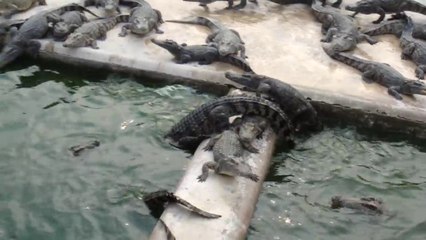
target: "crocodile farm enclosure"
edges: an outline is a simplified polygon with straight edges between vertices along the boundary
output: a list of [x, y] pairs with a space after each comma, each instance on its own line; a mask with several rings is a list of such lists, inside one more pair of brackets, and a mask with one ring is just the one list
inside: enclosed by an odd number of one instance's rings
[[115, 239], [185, 240], [200, 239], [325, 239], [424, 240], [426, 233], [426, 0], [80, 0], [0, 0], [0, 236], [0, 240]]

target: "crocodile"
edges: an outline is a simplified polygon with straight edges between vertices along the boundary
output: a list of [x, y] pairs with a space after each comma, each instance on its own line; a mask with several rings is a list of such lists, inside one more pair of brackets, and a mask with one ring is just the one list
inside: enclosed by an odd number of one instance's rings
[[279, 80], [267, 76], [247, 73], [245, 74], [238, 74], [229, 72], [225, 72], [225, 77], [230, 80], [244, 86], [244, 90], [256, 91], [257, 95], [264, 94], [269, 97], [271, 101], [276, 102], [289, 118], [295, 128], [296, 133], [305, 130], [319, 130], [323, 127], [318, 118], [317, 112], [313, 107], [300, 92], [289, 84]]
[[[282, 5], [299, 4], [303, 4], [312, 5], [313, 0], [270, 0], [268, 1], [273, 2]], [[335, 8], [339, 8], [343, 0], [337, 0], [330, 5]], [[324, 6], [327, 4], [326, 1], [327, 0], [319, 0], [322, 2], [322, 6]]]
[[167, 240], [176, 240], [173, 234], [169, 228], [164, 221], [160, 218], [165, 209], [168, 204], [172, 203], [176, 203], [182, 205], [188, 209], [192, 212], [205, 218], [212, 219], [220, 218], [222, 215], [214, 214], [210, 213], [200, 209], [183, 199], [168, 191], [164, 190], [161, 190], [153, 192], [144, 195], [142, 199], [150, 211], [151, 215], [158, 219], [165, 229]]
[[9, 19], [14, 14], [28, 10], [32, 7], [36, 5], [37, 3], [40, 5], [47, 5], [45, 0], [1, 0], [0, 3], [0, 9], [2, 10], [6, 10], [1, 14], [4, 18]]
[[402, 12], [407, 11], [418, 12], [416, 13], [426, 14], [426, 6], [414, 0], [361, 0], [352, 5], [347, 5], [345, 8], [346, 10], [354, 12], [352, 17], [355, 17], [358, 13], [369, 14], [373, 14], [375, 13], [381, 16], [376, 20], [372, 22], [376, 24], [383, 21], [386, 13], [396, 13], [397, 16], [401, 14]]
[[50, 24], [54, 24], [61, 21], [60, 15], [68, 11], [72, 11], [76, 10], [83, 11], [86, 9], [78, 4], [73, 3], [48, 11], [44, 11], [32, 16], [25, 21], [19, 29], [13, 28], [10, 31], [10, 40], [3, 49], [0, 55], [0, 68], [2, 68], [13, 61], [24, 53], [27, 53], [36, 57], [42, 44], [34, 39], [42, 39], [48, 32]]
[[82, 13], [78, 11], [71, 11], [65, 13], [60, 16], [61, 17], [61, 21], [57, 23], [53, 26], [53, 38], [58, 41], [64, 41], [69, 34], [71, 33], [76, 29], [81, 26], [86, 22], [88, 22], [88, 20], [86, 16]]
[[101, 40], [105, 39], [108, 31], [115, 27], [116, 24], [122, 22], [129, 22], [129, 15], [118, 15], [118, 16], [102, 19], [92, 21], [85, 23], [74, 31], [73, 33], [69, 35], [63, 44], [64, 47], [70, 48], [74, 48], [90, 46], [95, 49], [98, 49], [97, 43], [97, 39], [101, 39]]
[[[241, 0], [239, 5], [234, 6], [234, 0], [184, 0], [182, 1], [193, 2], [198, 2], [200, 6], [201, 6], [207, 10], [208, 9], [207, 5], [212, 3], [214, 2], [223, 1], [227, 1], [228, 3], [228, 7], [225, 9], [240, 9], [244, 8], [247, 4], [247, 0]], [[257, 5], [259, 5], [258, 4], [257, 0], [249, 0], [249, 2], [251, 2]]]
[[246, 72], [254, 72], [249, 65], [244, 59], [237, 56], [230, 55], [226, 56], [221, 56], [217, 48], [213, 46], [205, 45], [191, 45], [189, 46], [184, 43], [180, 45], [172, 40], [164, 40], [150, 39], [153, 43], [165, 49], [171, 53], [175, 57], [175, 61], [180, 64], [191, 62], [197, 62], [201, 65], [207, 65], [217, 61], [228, 63], [235, 66], [240, 68]]
[[322, 31], [325, 36], [320, 41], [329, 43], [332, 48], [337, 52], [350, 51], [354, 49], [359, 42], [365, 40], [372, 45], [378, 41], [365, 34], [361, 33], [358, 29], [358, 27], [352, 18], [344, 14], [338, 9], [331, 7], [323, 6], [323, 4], [314, 0], [312, 3], [311, 7], [315, 16], [322, 24]]
[[383, 204], [383, 200], [372, 197], [350, 198], [339, 196], [334, 196], [331, 200], [331, 208], [334, 209], [347, 208], [357, 210], [363, 212], [363, 213], [379, 215], [379, 214], [383, 214], [385, 211], [384, 205]]
[[159, 28], [160, 24], [164, 23], [161, 12], [159, 10], [153, 9], [149, 3], [143, 0], [137, 0], [128, 2], [137, 4], [131, 9], [129, 23], [123, 25], [122, 30], [119, 35], [119, 36], [123, 37], [127, 35], [127, 31], [130, 30], [133, 34], [143, 35], [147, 34], [154, 29], [158, 34], [164, 33]]
[[207, 36], [206, 42], [212, 45], [217, 47], [221, 56], [233, 55], [237, 55], [239, 51], [242, 58], [246, 58], [245, 53], [245, 48], [244, 43], [241, 38], [238, 32], [232, 29], [228, 28], [222, 24], [216, 21], [213, 21], [207, 18], [203, 17], [196, 17], [195, 19], [186, 21], [187, 20], [168, 20], [165, 22], [185, 23], [192, 24], [196, 24], [208, 27], [212, 32], [212, 33]]
[[268, 120], [272, 128], [279, 137], [286, 142], [291, 143], [293, 135], [293, 127], [287, 116], [278, 105], [266, 99], [260, 97], [246, 96], [225, 96], [206, 103], [191, 112], [173, 126], [165, 136], [170, 144], [178, 148], [186, 150], [195, 150], [203, 140], [230, 128], [229, 117], [237, 115], [255, 115], [263, 117]]
[[17, 29], [18, 28], [26, 21], [24, 20], [18, 19], [20, 20], [8, 20], [0, 22], [0, 50], [3, 48], [6, 43], [10, 41], [10, 37], [9, 30], [14, 27]]
[[406, 19], [406, 25], [404, 29], [400, 38], [400, 45], [402, 49], [401, 59], [411, 59], [417, 66], [415, 72], [416, 76], [420, 79], [424, 79], [426, 68], [426, 42], [413, 38], [413, 32], [414, 26], [413, 22], [411, 18], [407, 16]]
[[120, 15], [121, 11], [119, 5], [119, 0], [85, 0], [84, 2], [84, 6], [95, 6], [96, 8], [101, 7], [104, 9], [105, 13], [105, 15], [109, 17], [113, 16], [117, 13], [119, 13]]
[[97, 140], [95, 140], [88, 143], [74, 146], [73, 146], [68, 149], [72, 152], [73, 156], [80, 156], [80, 155], [84, 150], [88, 149], [92, 149], [97, 147], [100, 146], [100, 142]]
[[412, 80], [408, 79], [388, 64], [384, 63], [370, 61], [353, 56], [349, 54], [343, 53], [336, 53], [329, 49], [324, 48], [325, 52], [332, 58], [336, 60], [346, 64], [362, 72], [362, 78], [366, 83], [370, 83], [375, 82], [379, 84], [388, 88], [388, 94], [392, 96], [398, 100], [403, 100], [401, 94], [411, 96], [414, 94], [426, 95], [426, 84], [421, 81], [417, 80]]
[[214, 161], [206, 162], [202, 167], [202, 174], [197, 178], [199, 182], [204, 182], [208, 177], [209, 168], [213, 170], [218, 174], [232, 176], [239, 176], [244, 177], [256, 182], [259, 180], [258, 175], [254, 174], [246, 163], [236, 160], [236, 158], [241, 158], [246, 150], [252, 153], [258, 153], [259, 151], [252, 145], [252, 141], [262, 135], [268, 124], [264, 118], [252, 116], [244, 116], [243, 119], [239, 118], [232, 123], [232, 127], [213, 137], [209, 141], [204, 150], [213, 152], [213, 157]]
[[[373, 36], [387, 34], [392, 34], [398, 37], [400, 37], [404, 28], [406, 24], [406, 20], [402, 19], [395, 19], [397, 20], [392, 20], [384, 21], [378, 24], [375, 24], [366, 28], [362, 30], [362, 32], [368, 35]], [[414, 27], [412, 35], [415, 38], [426, 40], [426, 23], [414, 22]]]

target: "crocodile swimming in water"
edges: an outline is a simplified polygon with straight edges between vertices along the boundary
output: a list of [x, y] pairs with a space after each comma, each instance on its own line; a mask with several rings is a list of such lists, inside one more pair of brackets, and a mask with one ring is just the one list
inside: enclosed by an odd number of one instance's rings
[[25, 11], [29, 9], [38, 3], [40, 5], [46, 5], [46, 1], [44, 0], [1, 0], [0, 3], [0, 10], [6, 10], [1, 15], [5, 18], [9, 18], [14, 14], [18, 13], [19, 12]]
[[[70, 33], [71, 33], [76, 29], [81, 26], [89, 20], [87, 18], [82, 12], [78, 11], [69, 11], [71, 12], [66, 12], [60, 16], [61, 21], [56, 23], [53, 27], [53, 38], [58, 41], [64, 41]], [[91, 13], [94, 16], [100, 18], [95, 14], [88, 9], [84, 11]]]
[[[207, 9], [207, 5], [213, 3], [213, 2], [224, 1], [228, 2], [228, 7], [225, 9], [240, 9], [244, 8], [247, 4], [247, 0], [241, 0], [239, 5], [234, 6], [234, 0], [184, 0], [182, 1], [193, 2], [198, 2], [200, 6], [201, 6], [206, 9]], [[257, 0], [249, 0], [249, 2], [255, 3], [257, 6]]]
[[60, 15], [68, 11], [74, 11], [76, 10], [83, 11], [87, 10], [84, 7], [73, 3], [48, 11], [44, 11], [34, 15], [27, 19], [18, 30], [15, 28], [10, 29], [10, 40], [3, 49], [0, 55], [0, 69], [10, 63], [23, 54], [26, 53], [36, 57], [42, 44], [34, 39], [41, 39], [48, 33], [50, 24], [54, 24], [61, 21]]
[[73, 33], [69, 35], [63, 44], [64, 47], [73, 48], [83, 47], [90, 46], [95, 49], [98, 49], [97, 43], [97, 39], [101, 39], [101, 40], [105, 39], [108, 31], [115, 27], [116, 24], [122, 22], [129, 22], [129, 15], [118, 15], [118, 16], [102, 19], [92, 21], [85, 23], [80, 27], [76, 29]]
[[274, 103], [263, 98], [258, 97], [240, 96], [225, 96], [206, 103], [191, 112], [173, 126], [169, 132], [165, 136], [169, 143], [179, 148], [187, 150], [194, 150], [204, 139], [208, 138], [212, 135], [217, 134], [227, 129], [232, 125], [229, 122], [229, 117], [240, 115], [255, 115], [263, 117], [268, 120], [269, 124], [281, 139], [291, 141], [293, 136], [293, 127], [286, 114], [282, 111], [280, 107]]
[[127, 31], [129, 30], [133, 33], [139, 35], [143, 35], [147, 34], [154, 29], [158, 34], [164, 33], [159, 28], [160, 24], [164, 23], [161, 12], [159, 10], [153, 9], [149, 3], [143, 0], [127, 0], [128, 4], [131, 4], [132, 6], [130, 13], [129, 23], [123, 24], [122, 30], [119, 35], [119, 36], [123, 37], [127, 35]]
[[182, 64], [190, 62], [197, 62], [201, 65], [207, 65], [217, 61], [228, 63], [242, 69], [246, 72], [254, 72], [249, 65], [244, 59], [237, 56], [229, 55], [225, 56], [221, 56], [217, 48], [213, 46], [205, 45], [193, 45], [179, 44], [172, 40], [162, 40], [150, 39], [153, 43], [167, 50], [174, 56], [177, 63]]
[[415, 72], [417, 78], [424, 79], [426, 68], [426, 41], [420, 40], [413, 38], [413, 33], [414, 25], [412, 19], [406, 15], [406, 25], [401, 35], [400, 40], [400, 45], [402, 49], [402, 53], [401, 55], [402, 59], [411, 59], [417, 66]]
[[360, 211], [364, 213], [371, 214], [382, 214], [386, 211], [383, 204], [383, 200], [372, 197], [350, 198], [339, 196], [334, 196], [331, 200], [331, 208], [334, 209], [347, 208]]
[[321, 41], [326, 42], [333, 48], [335, 52], [339, 52], [350, 51], [354, 49], [360, 41], [366, 40], [370, 44], [374, 44], [378, 42], [369, 36], [358, 31], [358, 27], [354, 21], [351, 17], [344, 14], [338, 9], [331, 7], [326, 6], [322, 6], [323, 4], [314, 0], [312, 3], [311, 7], [315, 16], [322, 24], [322, 31], [325, 36]]
[[317, 130], [321, 129], [321, 124], [318, 118], [317, 112], [301, 93], [293, 87], [285, 82], [262, 75], [252, 74], [238, 74], [229, 72], [225, 72], [225, 77], [230, 80], [244, 86], [244, 90], [256, 91], [258, 94], [264, 94], [272, 100], [270, 101], [276, 102], [289, 118], [295, 127], [295, 131], [312, 130]]
[[384, 20], [386, 13], [394, 13], [398, 16], [405, 11], [410, 11], [419, 13], [426, 14], [426, 6], [416, 1], [412, 0], [361, 0], [352, 5], [347, 5], [344, 9], [355, 12], [352, 17], [356, 16], [358, 13], [369, 14], [373, 14], [375, 13], [381, 16], [376, 20], [372, 23], [379, 23]]
[[200, 182], [204, 182], [208, 177], [209, 168], [213, 170], [218, 174], [226, 175], [235, 177], [236, 176], [244, 177], [256, 182], [259, 180], [258, 175], [254, 174], [245, 162], [236, 160], [242, 158], [245, 151], [246, 150], [252, 153], [258, 153], [259, 151], [252, 145], [252, 141], [262, 135], [262, 134], [268, 125], [267, 121], [263, 118], [254, 116], [245, 116], [242, 118], [238, 118], [232, 123], [232, 127], [215, 136], [210, 139], [204, 150], [213, 152], [213, 157], [214, 161], [211, 161], [204, 164], [202, 168], [202, 174], [197, 178]]
[[[397, 20], [392, 20], [384, 21], [378, 24], [375, 24], [371, 26], [369, 26], [363, 29], [362, 32], [368, 35], [372, 36], [388, 34], [392, 34], [398, 37], [400, 37], [406, 24], [406, 20], [402, 19], [395, 19]], [[414, 27], [412, 35], [415, 38], [426, 40], [426, 24], [424, 23], [418, 22], [414, 22]]]
[[426, 84], [421, 81], [417, 80], [412, 80], [408, 79], [388, 64], [370, 61], [358, 58], [349, 54], [343, 53], [336, 53], [324, 47], [325, 52], [332, 58], [348, 65], [362, 72], [362, 78], [366, 83], [370, 83], [375, 82], [379, 84], [388, 88], [388, 94], [392, 96], [398, 100], [403, 100], [401, 94], [410, 96], [414, 94], [426, 95]]
[[106, 16], [111, 17], [118, 13], [120, 14], [121, 12], [119, 5], [119, 0], [85, 0], [84, 2], [84, 6], [95, 6], [96, 8], [101, 7], [104, 9], [105, 13]]
[[245, 48], [244, 43], [241, 38], [239, 33], [237, 31], [228, 28], [222, 24], [216, 21], [213, 21], [207, 18], [203, 17], [197, 17], [192, 20], [168, 20], [165, 22], [196, 24], [208, 27], [212, 32], [212, 33], [207, 36], [206, 42], [217, 47], [221, 56], [231, 55], [237, 55], [240, 50], [241, 52], [241, 57], [246, 59], [245, 52]]

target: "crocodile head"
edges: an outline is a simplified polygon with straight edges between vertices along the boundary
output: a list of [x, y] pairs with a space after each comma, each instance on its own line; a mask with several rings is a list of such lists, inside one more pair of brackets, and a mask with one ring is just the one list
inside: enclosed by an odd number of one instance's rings
[[147, 34], [150, 32], [153, 27], [155, 23], [153, 23], [151, 19], [140, 19], [136, 18], [131, 21], [131, 31], [134, 33], [142, 35]]
[[174, 41], [169, 39], [163, 40], [151, 39], [151, 43], [152, 42], [157, 45], [163, 48], [164, 48], [170, 52], [177, 52], [182, 47], [178, 43]]
[[240, 141], [250, 143], [256, 138], [260, 137], [261, 135], [268, 125], [268, 121], [264, 118], [263, 117], [251, 116], [250, 117], [244, 116], [241, 122], [237, 128]]
[[339, 35], [335, 35], [330, 43], [328, 43], [330, 49], [333, 53], [337, 53], [341, 52], [350, 51], [356, 48], [357, 42], [356, 38], [350, 35], [344, 34], [337, 34]]
[[118, 4], [116, 3], [119, 1], [113, 0], [105, 0], [105, 4], [104, 9], [107, 16], [114, 16], [118, 8]]
[[26, 44], [22, 42], [20, 42], [14, 41], [14, 42], [7, 44], [3, 49], [0, 54], [0, 69], [12, 62], [17, 58], [23, 54], [26, 47]]
[[257, 90], [260, 84], [261, 80], [259, 79], [260, 75], [253, 74], [249, 73], [239, 74], [228, 72], [226, 72], [225, 75], [226, 78], [232, 81], [242, 85], [250, 89], [251, 90]]
[[342, 203], [342, 197], [340, 196], [335, 196], [331, 198], [331, 208], [333, 209], [337, 209], [342, 207], [343, 206]]
[[236, 44], [230, 41], [223, 40], [219, 42], [218, 41], [217, 46], [219, 53], [221, 56], [225, 56], [237, 53], [240, 49], [239, 44], [240, 46], [240, 43]]
[[423, 81], [417, 80], [406, 80], [399, 88], [399, 92], [403, 94], [409, 95], [416, 94], [422, 95], [426, 95], [426, 85]]
[[73, 48], [83, 47], [87, 45], [88, 41], [86, 35], [85, 35], [81, 33], [74, 33], [68, 36], [68, 37], [63, 44], [64, 47]]
[[59, 22], [54, 25], [53, 33], [53, 37], [56, 39], [59, 39], [64, 38], [67, 34], [71, 32], [70, 25], [64, 22]]
[[347, 5], [345, 8], [346, 10], [351, 11], [357, 12], [365, 14], [369, 14], [376, 13], [377, 11], [376, 7], [374, 7], [374, 2], [370, 0], [361, 0], [352, 5]]

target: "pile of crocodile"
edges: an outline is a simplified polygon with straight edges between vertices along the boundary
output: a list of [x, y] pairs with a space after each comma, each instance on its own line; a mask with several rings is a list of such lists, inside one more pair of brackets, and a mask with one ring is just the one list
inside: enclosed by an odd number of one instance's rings
[[[0, 4], [0, 11], [2, 15], [0, 22], [0, 69], [9, 64], [22, 55], [37, 56], [41, 47], [40, 39], [52, 38], [56, 41], [63, 41], [62, 46], [68, 48], [91, 47], [98, 50], [98, 40], [105, 40], [108, 32], [118, 24], [123, 23], [119, 37], [125, 37], [129, 32], [143, 37], [152, 32], [161, 34], [160, 25], [166, 22], [198, 25], [206, 27], [212, 32], [206, 37], [206, 42], [195, 45], [189, 45], [169, 39], [162, 40], [152, 37], [151, 42], [169, 52], [174, 58], [177, 64], [196, 62], [200, 65], [206, 65], [215, 62], [225, 62], [240, 68], [244, 73], [225, 72], [223, 77], [232, 82], [232, 87], [251, 92], [254, 94], [221, 97], [200, 106], [191, 112], [172, 127], [165, 136], [170, 144], [183, 150], [193, 152], [205, 140], [210, 139], [203, 150], [213, 152], [213, 160], [204, 164], [197, 179], [200, 183], [207, 181], [210, 169], [220, 175], [245, 178], [251, 181], [259, 181], [260, 177], [251, 169], [246, 160], [248, 156], [260, 152], [252, 143], [262, 137], [266, 129], [271, 128], [279, 138], [278, 144], [290, 148], [294, 146], [298, 135], [314, 133], [323, 129], [316, 110], [307, 98], [296, 89], [283, 81], [255, 73], [247, 61], [245, 44], [238, 31], [229, 28], [217, 20], [199, 16], [176, 20], [164, 21], [161, 12], [153, 8], [146, 0], [85, 0], [83, 6], [75, 3], [40, 12], [26, 19], [9, 19], [15, 14], [29, 9], [34, 6], [47, 4], [44, 0], [2, 0]], [[399, 38], [403, 59], [411, 59], [417, 66], [415, 73], [419, 79], [424, 79], [426, 68], [426, 27], [424, 23], [415, 22], [403, 12], [410, 11], [426, 14], [426, 7], [412, 0], [362, 0], [353, 5], [346, 6], [346, 10], [354, 12], [352, 16], [347, 15], [339, 9], [342, 0], [329, 4], [324, 0], [270, 0], [283, 5], [300, 3], [309, 5], [313, 14], [322, 25], [323, 43], [323, 50], [333, 59], [357, 69], [362, 73], [362, 79], [368, 83], [377, 83], [387, 88], [389, 94], [399, 101], [403, 99], [402, 95], [410, 96], [414, 94], [426, 95], [426, 84], [420, 80], [408, 79], [388, 64], [363, 59], [350, 54], [360, 42], [365, 41], [372, 45], [379, 42], [371, 36], [383, 34], [393, 34]], [[331, 209], [346, 208], [366, 210], [379, 214], [383, 213], [383, 202], [372, 197], [354, 198], [334, 197], [331, 202]], [[360, 13], [381, 15], [372, 26], [360, 28], [353, 18]], [[197, 2], [206, 9], [208, 4], [218, 1], [227, 1], [228, 5], [227, 9], [241, 9], [247, 5], [247, 0], [242, 0], [234, 7], [234, 0], [182, 0], [189, 2]], [[187, 206], [186, 202], [170, 193], [161, 192], [152, 199], [144, 199], [151, 204], [153, 200], [167, 198], [169, 202], [178, 202]], [[92, 149], [100, 145], [99, 140], [88, 144], [74, 146], [69, 149], [77, 157], [87, 149]], [[104, 16], [99, 16], [87, 8], [92, 6], [104, 9]], [[220, 216], [210, 215], [198, 209], [198, 214], [211, 218]], [[383, 21], [387, 12], [395, 14], [388, 20]], [[123, 14], [121, 7], [125, 7], [130, 10], [128, 14]], [[250, 0], [251, 3], [257, 4], [257, 0]], [[231, 122], [231, 117], [237, 117]]]

